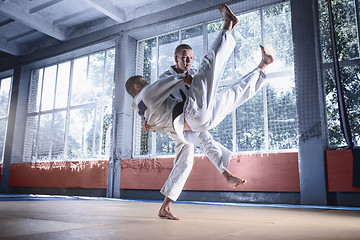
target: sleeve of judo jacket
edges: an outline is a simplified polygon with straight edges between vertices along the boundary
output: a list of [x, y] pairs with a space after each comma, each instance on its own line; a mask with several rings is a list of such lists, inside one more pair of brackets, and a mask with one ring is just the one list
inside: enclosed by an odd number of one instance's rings
[[176, 74], [176, 75], [169, 76], [171, 77], [161, 79], [150, 85], [149, 85], [144, 89], [145, 93], [143, 95], [143, 99], [145, 100], [146, 104], [149, 108], [155, 108], [163, 103], [170, 94], [177, 88], [185, 84], [183, 81], [184, 74]]

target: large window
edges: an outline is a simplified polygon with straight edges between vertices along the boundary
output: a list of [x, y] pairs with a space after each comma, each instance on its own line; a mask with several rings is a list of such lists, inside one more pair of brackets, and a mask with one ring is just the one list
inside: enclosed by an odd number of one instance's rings
[[[271, 50], [276, 57], [276, 61], [266, 72], [269, 79], [269, 84], [253, 98], [227, 116], [225, 120], [218, 126], [210, 131], [215, 139], [234, 152], [254, 151], [258, 152], [286, 150], [296, 150], [298, 146], [295, 84], [294, 79], [294, 67], [291, 25], [291, 15], [289, 3], [282, 3], [239, 15], [240, 25], [233, 33], [237, 44], [235, 50], [229, 60], [221, 81], [220, 91], [224, 87], [237, 81], [239, 77], [254, 69], [260, 61], [261, 55], [259, 45], [262, 44]], [[176, 46], [181, 43], [186, 43], [192, 46], [195, 54], [193, 67], [198, 67], [202, 57], [206, 54], [207, 49], [222, 28], [223, 21], [216, 21], [181, 30], [165, 35], [143, 40], [138, 42], [137, 74], [142, 75], [150, 83], [156, 81], [158, 76], [174, 64], [174, 51]], [[174, 154], [173, 150], [174, 142], [164, 133], [147, 133], [142, 130], [140, 117], [136, 116], [135, 133], [134, 155], [150, 155], [154, 156]]]
[[114, 60], [114, 49], [104, 51], [43, 68], [32, 70], [31, 81], [24, 153], [24, 161], [82, 159], [108, 157], [110, 146], [110, 137], [112, 122], [112, 112]]
[[6, 138], [6, 132], [8, 120], [9, 107], [10, 103], [10, 96], [11, 90], [12, 80], [11, 76], [6, 78], [0, 79], [0, 155], [0, 163], [3, 162], [3, 156]]
[[[329, 17], [328, 0], [319, 0], [319, 14], [321, 34], [322, 55], [323, 69], [323, 74], [325, 85], [327, 119], [329, 147], [342, 147], [346, 145], [345, 139], [341, 129], [338, 104], [337, 99], [337, 92], [335, 82], [334, 59], [334, 51], [333, 44], [335, 44], [337, 51], [337, 55], [340, 67], [339, 74], [343, 90], [343, 94], [347, 110], [353, 141], [358, 147], [360, 144], [360, 82], [360, 70], [359, 66], [360, 60], [359, 51], [360, 47], [359, 36], [360, 31], [359, 18], [360, 17], [359, 6], [360, 2], [357, 0], [331, 0], [333, 19]], [[334, 34], [336, 41], [332, 43], [331, 39], [330, 22], [332, 21], [334, 25]]]

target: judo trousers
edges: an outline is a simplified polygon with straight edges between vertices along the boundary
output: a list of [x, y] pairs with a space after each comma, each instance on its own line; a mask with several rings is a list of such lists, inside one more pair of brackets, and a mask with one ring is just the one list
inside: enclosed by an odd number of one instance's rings
[[243, 76], [233, 85], [217, 93], [218, 87], [227, 61], [235, 46], [235, 41], [230, 32], [223, 30], [216, 39], [207, 55], [203, 59], [198, 72], [194, 77], [190, 86], [189, 95], [184, 107], [184, 117], [188, 124], [192, 130], [202, 132], [207, 131], [215, 127], [224, 120], [226, 116], [257, 93], [266, 82], [266, 75], [258, 68]]
[[220, 173], [222, 173], [228, 168], [232, 154], [232, 152], [219, 143], [215, 141], [209, 132], [195, 132], [191, 133], [194, 134], [193, 139], [194, 139], [193, 143], [184, 143], [178, 139], [176, 135], [169, 135], [176, 140], [175, 143], [175, 155], [174, 164], [169, 176], [167, 180], [164, 184], [160, 192], [164, 195], [173, 200], [176, 201], [179, 196], [180, 195], [193, 166], [194, 156], [194, 145], [202, 148], [204, 153], [210, 160]]

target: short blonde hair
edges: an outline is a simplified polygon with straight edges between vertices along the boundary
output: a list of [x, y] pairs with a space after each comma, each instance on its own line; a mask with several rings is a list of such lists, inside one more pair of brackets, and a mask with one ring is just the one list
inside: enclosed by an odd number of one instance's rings
[[126, 81], [125, 85], [127, 92], [133, 97], [137, 96], [136, 95], [136, 93], [134, 87], [135, 84], [139, 84], [140, 83], [140, 79], [143, 77], [139, 75], [136, 75], [131, 77]]
[[187, 44], [181, 44], [177, 46], [175, 50], [174, 54], [176, 57], [178, 53], [179, 54], [182, 50], [186, 49], [189, 50], [193, 50], [191, 46]]

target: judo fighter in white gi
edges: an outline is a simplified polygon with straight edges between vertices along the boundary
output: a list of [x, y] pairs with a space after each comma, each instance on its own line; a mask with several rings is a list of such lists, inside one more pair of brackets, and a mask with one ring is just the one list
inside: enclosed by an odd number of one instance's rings
[[[262, 71], [275, 60], [265, 48], [261, 46], [262, 60], [256, 69], [241, 78], [238, 82], [218, 93], [217, 89], [228, 58], [234, 49], [235, 43], [231, 33], [239, 21], [226, 4], [221, 4], [219, 9], [223, 16], [224, 20], [223, 30], [215, 40], [208, 53], [204, 58], [197, 73], [193, 76], [182, 74], [174, 74], [167, 78], [161, 78], [156, 82], [150, 85], [140, 76], [134, 76], [128, 79], [126, 86], [127, 91], [134, 99], [132, 107], [146, 120], [144, 127], [148, 130], [163, 132], [167, 133], [176, 140], [175, 150], [176, 154], [173, 168], [161, 191], [165, 198], [157, 216], [175, 220], [179, 220], [170, 210], [171, 202], [177, 200], [192, 168], [193, 160], [193, 144], [202, 147], [204, 152], [228, 182], [231, 189], [247, 182], [231, 174], [228, 170], [230, 159], [232, 153], [222, 145], [214, 141], [212, 137], [207, 131], [215, 127], [232, 111], [256, 94], [266, 83], [266, 77]], [[170, 95], [177, 89], [188, 83], [190, 87], [183, 100]], [[180, 158], [182, 151], [186, 151], [185, 158]]]

